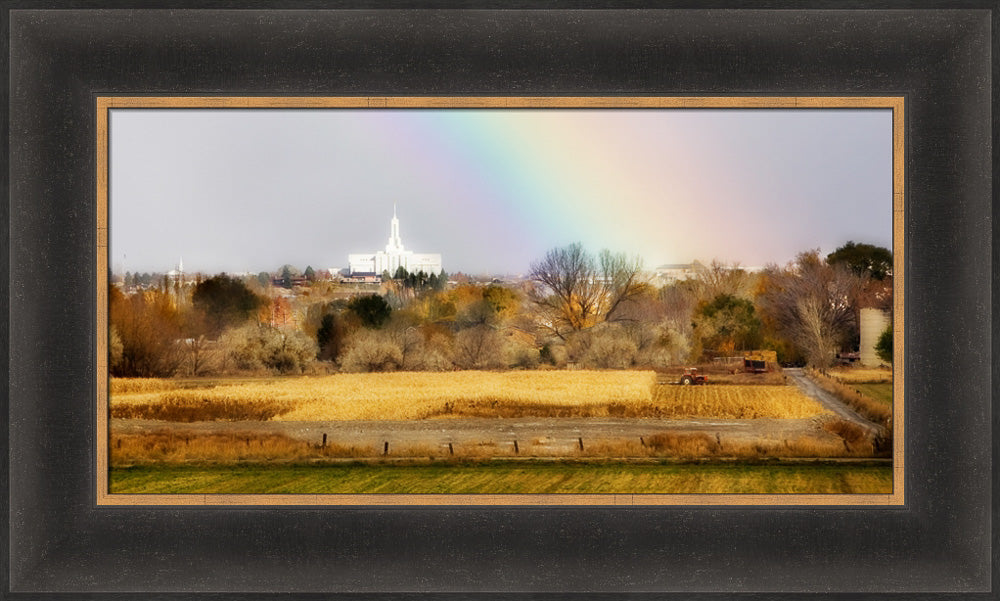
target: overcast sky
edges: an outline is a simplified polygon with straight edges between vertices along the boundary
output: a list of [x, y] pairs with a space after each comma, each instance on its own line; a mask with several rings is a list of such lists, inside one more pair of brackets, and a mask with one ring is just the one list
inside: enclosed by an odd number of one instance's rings
[[181, 110], [115, 109], [111, 117], [111, 263], [116, 272], [169, 271], [182, 256], [186, 272], [271, 272], [286, 263], [318, 269], [347, 267], [347, 253], [375, 252], [385, 247], [395, 202], [403, 245], [410, 251], [442, 254], [443, 268], [450, 273], [523, 273], [549, 249], [578, 241], [594, 252], [604, 248], [641, 256], [646, 266], [716, 259], [751, 266], [787, 262], [804, 249], [819, 248], [826, 254], [849, 240], [891, 247], [891, 110], [523, 109], [470, 110], [412, 109]]

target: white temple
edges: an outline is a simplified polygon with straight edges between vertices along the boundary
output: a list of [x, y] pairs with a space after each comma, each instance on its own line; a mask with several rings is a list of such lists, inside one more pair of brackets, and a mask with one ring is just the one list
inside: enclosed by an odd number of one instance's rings
[[180, 257], [176, 268], [170, 271], [165, 274], [172, 280], [179, 280], [183, 278], [184, 274], [183, 260]]
[[374, 253], [350, 254], [348, 258], [350, 276], [379, 275], [387, 271], [394, 275], [398, 268], [403, 267], [408, 273], [417, 273], [422, 271], [429, 275], [438, 275], [442, 270], [441, 254], [427, 254], [415, 253], [404, 248], [399, 233], [399, 221], [396, 215], [395, 203], [389, 239], [384, 251], [378, 251]]

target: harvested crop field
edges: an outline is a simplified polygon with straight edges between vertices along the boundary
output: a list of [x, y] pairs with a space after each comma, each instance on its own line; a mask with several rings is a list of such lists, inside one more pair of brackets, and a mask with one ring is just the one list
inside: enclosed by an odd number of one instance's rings
[[169, 389], [169, 379], [159, 386], [156, 381], [144, 380], [141, 386], [118, 380], [111, 382], [111, 414], [113, 418], [156, 419], [171, 421], [231, 420], [264, 420], [271, 419], [297, 421], [389, 419], [394, 420], [416, 419], [453, 414], [463, 407], [475, 412], [506, 413], [508, 404], [520, 409], [543, 408], [559, 413], [567, 408], [594, 413], [593, 408], [610, 406], [635, 407], [651, 404], [655, 375], [653, 371], [539, 371], [505, 372], [463, 371], [446, 373], [404, 372], [374, 374], [342, 374], [318, 377], [304, 376], [243, 381], [207, 380], [200, 386], [190, 379]]
[[404, 420], [464, 417], [594, 417], [661, 418], [711, 417], [739, 419], [770, 418], [807, 418], [824, 414], [824, 409], [793, 386], [778, 385], [681, 387], [658, 384], [653, 371], [578, 371], [465, 372], [408, 372], [237, 380], [113, 380], [111, 387], [111, 417], [117, 419], [146, 419], [181, 422], [212, 421], [270, 421]]
[[655, 396], [656, 405], [663, 408], [663, 417], [681, 418], [694, 417], [712, 417], [736, 419], [777, 418], [807, 418], [827, 414], [826, 410], [816, 401], [808, 397], [795, 386], [716, 386], [707, 385], [703, 386], [659, 386]]

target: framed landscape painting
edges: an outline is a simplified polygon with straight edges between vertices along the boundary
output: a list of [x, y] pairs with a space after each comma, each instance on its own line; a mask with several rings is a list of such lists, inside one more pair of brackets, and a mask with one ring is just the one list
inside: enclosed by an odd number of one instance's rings
[[69, 4], [12, 0], [3, 6], [7, 102], [5, 202], [8, 395], [0, 395], [5, 416], [0, 598], [409, 598], [766, 599], [803, 596], [844, 599], [989, 599], [996, 595], [997, 456], [992, 405], [996, 340], [994, 180], [996, 2], [924, 3], [919, 11], [876, 0], [859, 10], [780, 0], [750, 9], [726, 0], [709, 9], [610, 9], [596, 2], [542, 4], [396, 3], [388, 10], [363, 2], [227, 2], [206, 10], [171, 2]]
[[99, 282], [102, 368], [98, 414], [99, 502], [103, 504], [453, 504], [902, 504], [903, 380], [892, 373], [900, 365], [903, 264], [904, 101], [893, 97], [625, 98], [451, 97], [270, 98], [98, 97], [99, 198], [109, 246], [99, 249], [109, 280]]

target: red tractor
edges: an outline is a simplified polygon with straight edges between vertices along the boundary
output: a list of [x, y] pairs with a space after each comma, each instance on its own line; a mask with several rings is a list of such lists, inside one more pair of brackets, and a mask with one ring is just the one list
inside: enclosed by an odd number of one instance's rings
[[698, 385], [707, 383], [707, 376], [698, 374], [697, 368], [685, 368], [684, 373], [680, 379], [679, 384], [684, 385]]

